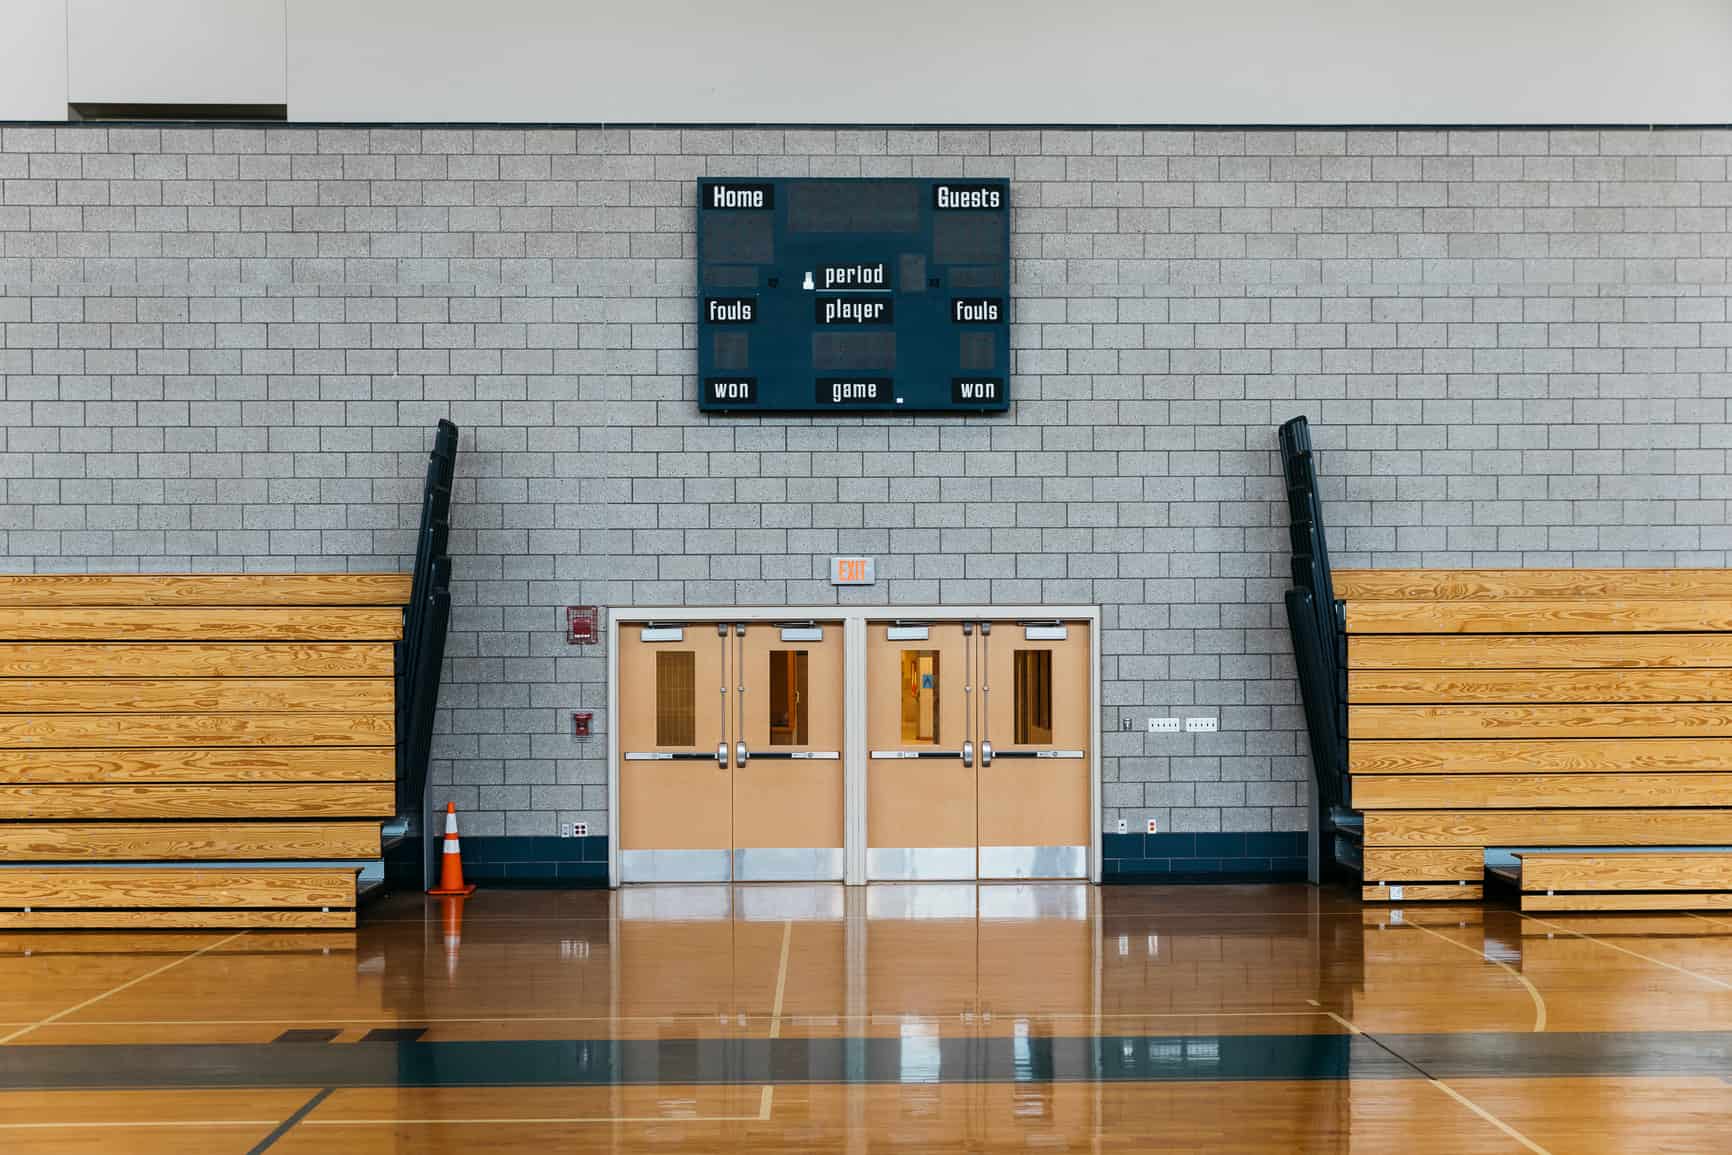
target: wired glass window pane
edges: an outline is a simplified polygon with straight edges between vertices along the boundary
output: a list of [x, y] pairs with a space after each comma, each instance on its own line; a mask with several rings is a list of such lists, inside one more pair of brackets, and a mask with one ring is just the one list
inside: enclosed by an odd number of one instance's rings
[[1049, 744], [1053, 741], [1052, 726], [1052, 652], [1048, 650], [1016, 650], [1014, 657], [1014, 742], [1019, 745], [1036, 744]]
[[656, 742], [658, 746], [695, 746], [695, 654], [690, 651], [661, 651], [656, 654]]
[[935, 650], [904, 650], [901, 654], [901, 739], [904, 744], [936, 744], [939, 740], [940, 707], [939, 702], [940, 683], [939, 678], [940, 652]]
[[804, 650], [781, 650], [770, 653], [770, 690], [768, 702], [770, 742], [771, 746], [803, 746], [809, 743], [807, 691], [808, 653]]

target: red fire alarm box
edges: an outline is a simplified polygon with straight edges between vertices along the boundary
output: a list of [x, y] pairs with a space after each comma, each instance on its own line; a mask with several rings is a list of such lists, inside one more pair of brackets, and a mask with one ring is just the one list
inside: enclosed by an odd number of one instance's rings
[[591, 736], [593, 715], [592, 711], [578, 711], [572, 713], [573, 738], [585, 738]]
[[589, 644], [597, 641], [598, 623], [598, 607], [591, 605], [567, 606], [566, 610], [568, 629], [568, 644]]

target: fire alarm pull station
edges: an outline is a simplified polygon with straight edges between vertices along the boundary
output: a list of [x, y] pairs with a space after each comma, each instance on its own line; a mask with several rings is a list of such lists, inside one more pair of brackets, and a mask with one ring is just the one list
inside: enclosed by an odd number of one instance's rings
[[590, 737], [592, 733], [592, 724], [593, 714], [589, 711], [577, 711], [572, 714], [573, 738], [583, 738]]
[[567, 606], [568, 644], [589, 644], [597, 641], [598, 619], [598, 607], [591, 605]]

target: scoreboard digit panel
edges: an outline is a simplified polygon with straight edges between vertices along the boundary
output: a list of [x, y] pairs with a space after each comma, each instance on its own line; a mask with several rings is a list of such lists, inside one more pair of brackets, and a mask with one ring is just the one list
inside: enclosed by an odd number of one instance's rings
[[705, 179], [697, 181], [699, 404], [703, 411], [747, 413], [826, 412], [872, 413], [1005, 411], [1009, 406], [1009, 183], [1003, 180], [873, 179]]

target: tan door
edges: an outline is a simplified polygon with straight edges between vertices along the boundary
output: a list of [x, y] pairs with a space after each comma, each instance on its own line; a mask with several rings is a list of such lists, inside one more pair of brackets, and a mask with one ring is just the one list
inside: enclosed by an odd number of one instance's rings
[[867, 685], [867, 874], [869, 879], [969, 879], [975, 877], [976, 795], [973, 689], [974, 625], [957, 623], [906, 625], [876, 622], [868, 624]]
[[733, 845], [733, 802], [725, 712], [726, 662], [732, 629], [709, 623], [678, 625], [633, 624], [620, 628], [618, 713], [620, 762], [619, 768], [620, 878], [627, 882], [684, 881], [728, 881]]
[[1091, 651], [1087, 623], [983, 623], [979, 635], [980, 713], [978, 764], [979, 784], [979, 876], [983, 878], [1073, 878], [1086, 876], [1091, 825], [1090, 748], [1092, 744]]
[[844, 693], [843, 630], [839, 623], [794, 624], [752, 623], [736, 629], [735, 687], [732, 697], [734, 850], [732, 875], [737, 881], [841, 880], [844, 873], [844, 824], [843, 741]]

